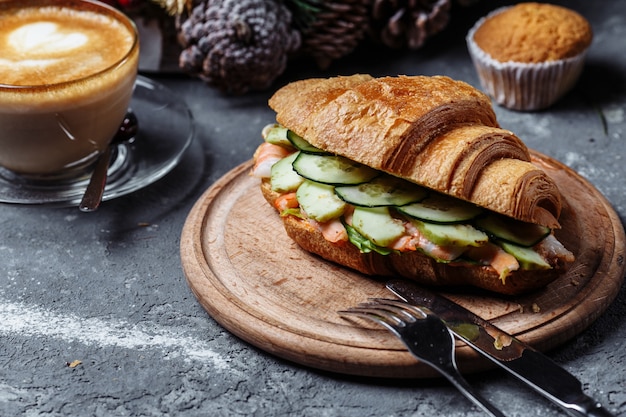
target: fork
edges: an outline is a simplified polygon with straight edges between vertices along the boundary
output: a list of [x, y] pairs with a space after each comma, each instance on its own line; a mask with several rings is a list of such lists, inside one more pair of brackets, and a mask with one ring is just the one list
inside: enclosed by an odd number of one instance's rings
[[412, 354], [420, 360], [434, 368], [446, 378], [464, 395], [487, 414], [496, 417], [504, 417], [503, 413], [496, 408], [470, 386], [458, 370], [455, 359], [454, 336], [441, 319], [433, 314], [427, 308], [419, 308], [400, 301], [380, 298], [373, 298], [369, 302], [338, 312], [342, 315], [354, 315], [371, 320], [385, 327], [402, 340]]

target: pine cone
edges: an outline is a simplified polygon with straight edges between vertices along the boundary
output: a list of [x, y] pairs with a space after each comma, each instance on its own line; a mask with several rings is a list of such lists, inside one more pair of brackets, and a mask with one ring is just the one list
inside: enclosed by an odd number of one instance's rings
[[481, 0], [458, 0], [456, 1], [460, 6], [465, 7], [470, 7], [474, 5], [480, 1]]
[[297, 50], [300, 45], [300, 33], [291, 27], [292, 14], [281, 2], [273, 0], [204, 0], [194, 8], [186, 20], [181, 16], [178, 25], [178, 39], [184, 49], [180, 55], [179, 64], [182, 69], [199, 77], [209, 84], [229, 93], [242, 94], [250, 90], [261, 90], [269, 87], [274, 80], [284, 71], [289, 54]]
[[424, 45], [427, 38], [443, 30], [447, 25], [449, 20], [450, 0], [373, 0], [370, 35], [376, 40], [389, 47], [399, 49], [404, 48], [417, 49]]
[[296, 1], [292, 0], [292, 4], [297, 8], [302, 8], [303, 4], [308, 6], [310, 18], [301, 29], [302, 35], [302, 46], [301, 51], [303, 55], [312, 57], [320, 68], [327, 68], [333, 60], [338, 59], [352, 52], [359, 43], [365, 36], [367, 32], [371, 0], [337, 0], [331, 1], [309, 0], [302, 0]]

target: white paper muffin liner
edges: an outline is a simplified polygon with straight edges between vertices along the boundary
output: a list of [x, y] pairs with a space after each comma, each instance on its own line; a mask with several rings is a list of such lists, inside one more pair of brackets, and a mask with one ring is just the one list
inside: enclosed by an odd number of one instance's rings
[[470, 56], [478, 74], [482, 88], [489, 95], [499, 104], [509, 109], [525, 111], [539, 110], [548, 107], [557, 101], [575, 85], [583, 69], [586, 50], [574, 57], [560, 60], [539, 63], [501, 62], [494, 59], [480, 48], [474, 40], [474, 33], [486, 20], [494, 15], [502, 12], [511, 6], [507, 6], [494, 11], [477, 21], [468, 33], [466, 40]]

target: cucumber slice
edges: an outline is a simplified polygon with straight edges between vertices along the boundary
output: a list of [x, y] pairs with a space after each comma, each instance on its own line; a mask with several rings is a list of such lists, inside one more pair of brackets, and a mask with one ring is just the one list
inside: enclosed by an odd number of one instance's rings
[[428, 195], [428, 191], [424, 188], [417, 185], [390, 175], [381, 175], [368, 182], [354, 186], [337, 186], [335, 189], [336, 194], [343, 200], [351, 204], [358, 206], [370, 207], [387, 206], [402, 206], [407, 204], [421, 201]]
[[362, 235], [370, 240], [376, 245], [386, 247], [391, 244], [405, 233], [405, 228], [401, 221], [394, 219], [391, 215], [388, 207], [377, 207], [373, 208], [359, 207], [355, 207], [352, 219], [352, 226]]
[[551, 269], [551, 266], [535, 251], [531, 248], [517, 245], [505, 241], [501, 241], [497, 243], [508, 253], [514, 256], [518, 261], [522, 269], [530, 270], [535, 269]]
[[270, 178], [272, 190], [280, 193], [291, 192], [297, 190], [304, 180], [293, 168], [292, 164], [299, 152], [295, 152], [272, 165]]
[[531, 247], [538, 243], [550, 234], [551, 230], [547, 227], [524, 222], [494, 213], [490, 213], [483, 217], [479, 217], [475, 222], [476, 226], [499, 239], [518, 245], [526, 247]]
[[302, 152], [306, 153], [322, 155], [329, 155], [330, 153], [316, 147], [312, 145], [300, 136], [296, 134], [291, 130], [287, 130], [286, 136], [291, 145], [292, 145]]
[[415, 219], [413, 222], [423, 235], [428, 239], [437, 245], [444, 246], [480, 246], [488, 242], [489, 238], [487, 234], [467, 224], [439, 224], [424, 222]]
[[293, 163], [293, 167], [298, 174], [310, 180], [331, 185], [353, 185], [367, 182], [379, 175], [378, 171], [340, 156], [330, 155], [318, 155], [301, 152]]
[[401, 212], [409, 216], [426, 222], [437, 223], [461, 223], [466, 222], [478, 216], [483, 210], [479, 207], [471, 204], [462, 200], [440, 194], [433, 194], [420, 202], [411, 204], [396, 208]]
[[300, 186], [296, 192], [296, 197], [299, 203], [300, 207], [306, 214], [310, 218], [319, 222], [325, 222], [340, 217], [345, 211], [346, 203], [340, 199], [335, 195], [333, 186], [327, 185], [305, 180]]
[[361, 251], [359, 252], [366, 253], [375, 252], [384, 255], [388, 255], [394, 251], [391, 249], [376, 245], [370, 240], [362, 235], [353, 227], [343, 222], [345, 228], [348, 235], [349, 241]]
[[268, 130], [265, 139], [266, 142], [288, 148], [293, 149], [292, 143], [288, 140], [287, 135], [287, 128], [277, 124], [275, 124]]

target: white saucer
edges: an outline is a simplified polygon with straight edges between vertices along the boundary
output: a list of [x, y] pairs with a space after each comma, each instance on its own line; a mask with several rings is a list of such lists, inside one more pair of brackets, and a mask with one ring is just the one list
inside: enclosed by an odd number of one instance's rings
[[[184, 102], [178, 99], [174, 93], [166, 87], [145, 77], [138, 76], [130, 107], [137, 117], [139, 125], [136, 139], [132, 144], [124, 143], [118, 145], [114, 150], [102, 201], [110, 200], [133, 192], [155, 182], [171, 171], [178, 163], [193, 139], [194, 131], [192, 115]], [[89, 180], [89, 173], [77, 178], [57, 182], [43, 181], [35, 181], [23, 178], [5, 169], [0, 168], [0, 203], [31, 204], [67, 206], [78, 206]]]

